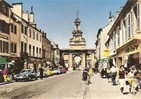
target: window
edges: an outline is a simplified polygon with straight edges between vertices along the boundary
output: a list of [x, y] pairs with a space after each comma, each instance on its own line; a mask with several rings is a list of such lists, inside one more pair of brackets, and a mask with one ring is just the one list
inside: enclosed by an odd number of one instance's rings
[[113, 37], [114, 49], [116, 48], [116, 34], [117, 33], [113, 32]]
[[31, 57], [31, 45], [29, 43], [29, 54]]
[[21, 28], [21, 32], [24, 33], [24, 27], [22, 23]]
[[4, 33], [9, 34], [9, 24], [4, 21], [5, 20], [0, 20], [0, 31]]
[[27, 45], [28, 44], [24, 43], [24, 52], [27, 52]]
[[29, 36], [31, 39], [31, 29], [29, 29]]
[[38, 55], [38, 46], [36, 49], [37, 57]]
[[35, 31], [33, 31], [33, 39], [35, 39]]
[[118, 42], [117, 40], [118, 43], [118, 47], [120, 44], [120, 26], [118, 26], [117, 31], [117, 36]]
[[14, 47], [14, 48], [13, 52], [16, 53], [17, 51], [17, 44], [15, 42]]
[[4, 41], [3, 42], [2, 44], [3, 48], [3, 53], [8, 53], [9, 51], [9, 43]]
[[137, 4], [137, 25], [139, 31], [140, 29], [140, 6], [141, 5]]
[[10, 52], [13, 52], [13, 43], [11, 43], [10, 46]]
[[124, 35], [125, 39], [125, 43], [128, 39], [128, 35], [127, 30], [128, 32], [127, 24], [127, 20], [126, 18], [123, 22], [125, 31], [124, 33], [125, 37]]
[[21, 43], [21, 53], [25, 52], [24, 51], [23, 48], [24, 48], [23, 45], [24, 47], [24, 43], [22, 41]]
[[22, 33], [23, 33], [27, 35], [27, 27], [23, 25], [21, 25], [21, 29]]
[[40, 34], [40, 41], [42, 41], [42, 36]]
[[17, 44], [12, 42], [10, 45], [10, 52], [15, 53], [17, 52]]
[[1, 1], [0, 2], [0, 12], [7, 16], [9, 16], [9, 8], [7, 4], [5, 2]]
[[24, 32], [27, 36], [27, 27], [24, 27], [25, 32]]
[[140, 12], [139, 8], [140, 10], [140, 6], [141, 5], [137, 4], [136, 5], [133, 9], [134, 14], [136, 19], [137, 29], [138, 31], [140, 28], [140, 22], [139, 24], [140, 20], [140, 14], [139, 16]]
[[13, 24], [10, 24], [11, 28], [11, 32], [13, 32]]
[[36, 40], [38, 40], [38, 31], [36, 34]]
[[39, 50], [39, 54], [41, 55], [41, 47]]
[[128, 18], [128, 23], [127, 27], [128, 33], [128, 39], [131, 38], [131, 15], [129, 13]]
[[17, 31], [17, 27], [18, 26], [14, 25], [14, 32], [16, 35]]
[[33, 46], [33, 56], [35, 56], [35, 46]]
[[0, 54], [2, 51], [2, 41], [0, 39]]
[[10, 25], [11, 29], [11, 32], [16, 34], [17, 32], [17, 26], [11, 23]]

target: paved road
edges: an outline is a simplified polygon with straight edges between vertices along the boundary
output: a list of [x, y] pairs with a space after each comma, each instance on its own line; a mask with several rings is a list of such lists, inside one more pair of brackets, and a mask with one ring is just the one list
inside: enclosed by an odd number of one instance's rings
[[20, 82], [7, 85], [1, 86], [0, 87], [0, 99], [68, 99], [68, 97], [72, 98], [73, 99], [80, 99], [83, 95], [83, 85], [84, 85], [82, 81], [81, 80], [81, 73], [79, 72], [71, 72], [73, 73], [64, 74], [59, 76], [48, 78], [49, 79], [40, 80], [32, 82]]
[[57, 76], [56, 76], [42, 80], [39, 80], [31, 82], [27, 82], [25, 83], [21, 82], [0, 86], [0, 99], [141, 99], [141, 92], [135, 96], [133, 95], [124, 95], [120, 94], [119, 87], [117, 86], [112, 86], [111, 83], [108, 83], [107, 80], [102, 79], [97, 75], [94, 76], [93, 79], [94, 77], [92, 84], [88, 86], [86, 83], [81, 80], [81, 72], [77, 71], [77, 72], [68, 73], [63, 75]]

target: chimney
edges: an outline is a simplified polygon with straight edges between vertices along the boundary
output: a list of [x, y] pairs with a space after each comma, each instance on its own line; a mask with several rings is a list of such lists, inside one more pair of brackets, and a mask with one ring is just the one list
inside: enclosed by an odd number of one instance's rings
[[29, 12], [27, 11], [25, 12], [23, 12], [23, 17], [22, 18], [28, 22], [29, 22]]
[[45, 33], [45, 38], [47, 38], [47, 33]]
[[109, 13], [108, 22], [109, 24], [111, 22], [113, 18], [111, 10]]
[[13, 3], [12, 6], [12, 11], [17, 15], [22, 18], [23, 7], [23, 3]]
[[29, 12], [29, 21], [32, 25], [33, 24], [35, 23], [34, 16], [33, 5], [31, 8], [30, 14]]

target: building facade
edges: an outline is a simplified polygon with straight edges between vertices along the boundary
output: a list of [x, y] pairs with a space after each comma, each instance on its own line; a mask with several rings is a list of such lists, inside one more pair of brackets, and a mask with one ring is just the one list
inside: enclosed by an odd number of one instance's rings
[[51, 56], [52, 59], [52, 62], [54, 66], [59, 66], [60, 64], [60, 57], [61, 59], [60, 50], [58, 44], [54, 43], [56, 42], [51, 41], [52, 46], [51, 53], [52, 58]]
[[10, 5], [6, 2], [2, 0], [0, 2], [0, 7], [1, 5], [0, 10], [0, 55], [4, 57], [9, 57], [10, 55], [10, 21], [11, 17], [10, 19], [11, 15], [11, 5]]
[[128, 0], [124, 7], [123, 8], [120, 12], [117, 18], [111, 28], [108, 34], [109, 36], [108, 40], [106, 44], [110, 50], [110, 51], [114, 52], [113, 51], [117, 54], [114, 56], [116, 63], [116, 64], [119, 68], [122, 65], [127, 64], [128, 67], [135, 65], [136, 67], [141, 69], [140, 62], [141, 64], [140, 60], [141, 42], [140, 43], [141, 39], [141, 0]]
[[106, 66], [109, 66], [109, 60], [110, 62], [109, 58], [110, 59], [109, 57], [114, 56], [115, 53], [111, 53], [109, 49], [109, 47], [107, 47], [106, 43], [109, 37], [108, 33], [117, 17], [118, 13], [117, 12], [116, 16], [112, 16], [111, 13], [112, 12], [110, 12], [108, 20], [108, 25], [107, 23], [105, 27], [104, 25], [104, 27], [99, 29], [97, 35], [97, 39], [95, 43], [96, 47], [96, 56], [97, 62], [98, 66], [97, 64], [99, 70], [100, 70]]
[[42, 55], [44, 62], [48, 65], [50, 65], [52, 63], [53, 59], [53, 53], [52, 55], [53, 51], [53, 44], [52, 46], [51, 42], [47, 37], [46, 33], [43, 33], [42, 40], [43, 44], [42, 45]]
[[20, 49], [19, 47], [20, 51], [20, 54], [23, 55], [27, 55], [28, 57], [27, 66], [30, 65], [36, 64], [40, 62], [38, 61], [41, 61], [42, 55], [42, 31], [39, 29], [38, 29], [34, 20], [34, 14], [33, 9], [31, 6], [31, 11], [29, 12], [24, 12], [23, 9], [23, 4], [21, 3], [13, 3], [12, 6], [13, 6], [12, 9], [13, 13], [16, 14], [18, 19], [19, 19], [20, 23]]
[[4, 0], [0, 0], [0, 42], [0, 55], [1, 59], [3, 57], [9, 59], [10, 59], [10, 61], [16, 60], [18, 58], [25, 56], [27, 57], [25, 64], [26, 68], [28, 68], [34, 64], [35, 64], [39, 65], [44, 60], [51, 63], [55, 62], [55, 64], [58, 64], [60, 60], [60, 51], [57, 44], [52, 43], [46, 36], [45, 34], [41, 29], [37, 28], [34, 17], [35, 16], [34, 14], [33, 7], [31, 7], [31, 11], [26, 11], [28, 12], [23, 11], [23, 4], [21, 3], [14, 3], [11, 5]]

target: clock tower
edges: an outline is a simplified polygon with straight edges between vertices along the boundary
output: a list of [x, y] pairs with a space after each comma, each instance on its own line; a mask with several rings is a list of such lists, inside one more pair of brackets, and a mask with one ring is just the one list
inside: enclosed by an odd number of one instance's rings
[[69, 44], [70, 48], [73, 49], [84, 49], [86, 47], [86, 43], [85, 38], [83, 38], [82, 34], [84, 33], [80, 30], [80, 26], [81, 22], [79, 17], [77, 17], [74, 22], [75, 27], [72, 33], [73, 35], [74, 36], [70, 39]]

